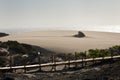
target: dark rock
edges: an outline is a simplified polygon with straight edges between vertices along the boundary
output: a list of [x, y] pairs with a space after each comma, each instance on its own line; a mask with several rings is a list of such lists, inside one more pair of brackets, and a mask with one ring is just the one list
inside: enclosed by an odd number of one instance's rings
[[10, 34], [2, 33], [0, 31], [0, 37], [4, 37], [9, 35]]
[[74, 37], [80, 37], [78, 38], [85, 37], [85, 34], [83, 32], [79, 31], [78, 34], [74, 35]]

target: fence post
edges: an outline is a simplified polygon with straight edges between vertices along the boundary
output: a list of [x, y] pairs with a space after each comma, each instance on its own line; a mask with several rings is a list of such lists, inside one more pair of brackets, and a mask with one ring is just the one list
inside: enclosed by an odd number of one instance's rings
[[87, 64], [87, 60], [86, 62], [87, 56], [87, 54], [85, 50], [85, 67]]
[[56, 66], [55, 57], [56, 56], [52, 55], [52, 63], [53, 63], [51, 71], [56, 71]]
[[68, 56], [69, 61], [68, 59], [68, 67], [70, 70], [70, 53]]
[[56, 72], [56, 64], [55, 55], [54, 58], [54, 69]]
[[84, 67], [83, 55], [82, 58], [82, 67]]
[[103, 55], [102, 59], [104, 60], [105, 55], [104, 57]]
[[26, 73], [26, 64], [24, 64], [24, 73]]
[[103, 56], [101, 62], [104, 62], [104, 57], [106, 56]]
[[[64, 55], [65, 57], [65, 61], [67, 61], [67, 57], [65, 53]], [[67, 69], [67, 65], [65, 63], [64, 69]]]
[[111, 60], [113, 60], [113, 53], [111, 51]]
[[27, 61], [27, 56], [25, 54], [24, 59], [24, 73], [28, 72], [27, 71], [26, 65]]
[[12, 65], [12, 54], [11, 54], [9, 46], [7, 46], [8, 53], [9, 57], [9, 62], [10, 72], [13, 72]]
[[113, 51], [111, 47], [111, 56], [110, 63], [110, 67], [112, 67], [112, 65], [111, 65], [113, 61]]
[[[77, 53], [75, 51], [75, 61], [77, 61]], [[78, 66], [77, 62], [75, 62], [75, 68], [79, 67]]]
[[93, 57], [93, 65], [95, 62], [95, 57]]
[[10, 54], [10, 70], [12, 67], [12, 58]]
[[41, 71], [41, 52], [38, 52], [38, 56], [39, 66], [39, 71]]
[[111, 60], [112, 62], [113, 58], [113, 50], [114, 49], [110, 48]]
[[11, 53], [9, 53], [10, 58], [9, 62], [10, 70], [11, 73], [14, 72], [12, 68], [12, 66], [13, 62]]

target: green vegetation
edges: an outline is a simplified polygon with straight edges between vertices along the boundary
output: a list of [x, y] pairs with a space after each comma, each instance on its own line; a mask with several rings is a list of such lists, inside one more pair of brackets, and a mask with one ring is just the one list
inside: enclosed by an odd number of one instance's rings
[[95, 49], [91, 49], [88, 51], [88, 55], [86, 56], [94, 58], [97, 57], [101, 57], [110, 56], [110, 52], [109, 49], [97, 49], [93, 50]]
[[63, 59], [64, 60], [65, 60], [67, 56], [67, 60], [69, 56], [71, 60], [76, 59], [89, 58], [103, 57], [109, 56], [114, 55], [112, 56], [119, 55], [120, 55], [120, 46], [118, 45], [115, 46], [111, 47], [108, 49], [91, 49], [86, 52], [87, 51], [83, 52], [75, 52], [75, 54], [71, 53], [70, 55], [70, 53], [68, 54], [64, 53], [64, 54], [59, 53], [61, 54], [57, 54], [57, 57], [59, 57]]

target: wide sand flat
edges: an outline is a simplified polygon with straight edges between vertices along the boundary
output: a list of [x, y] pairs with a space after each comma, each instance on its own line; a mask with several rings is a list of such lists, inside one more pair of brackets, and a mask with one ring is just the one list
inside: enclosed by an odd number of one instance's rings
[[22, 43], [25, 43], [39, 46], [52, 51], [59, 53], [63, 52], [67, 53], [74, 52], [79, 52], [84, 51], [90, 49], [97, 49], [95, 48], [102, 49], [106, 48], [116, 45], [120, 45], [120, 33], [115, 33], [99, 32], [87, 31], [83, 31], [86, 36], [87, 37], [81, 38], [76, 38], [71, 36], [78, 33], [76, 32], [78, 31], [38, 31], [34, 32], [30, 32], [26, 33], [18, 34], [11, 35], [6, 37], [0, 38], [0, 41], [15, 40], [16, 40]]

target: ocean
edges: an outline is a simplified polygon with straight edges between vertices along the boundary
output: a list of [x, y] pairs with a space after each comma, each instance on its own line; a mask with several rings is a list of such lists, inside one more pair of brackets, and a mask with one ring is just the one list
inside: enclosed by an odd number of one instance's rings
[[107, 32], [111, 32], [120, 33], [120, 25], [116, 25], [114, 26], [108, 25], [110, 26], [59, 26], [55, 27], [57, 26], [51, 27], [41, 27], [27, 28], [12, 28], [8, 29], [10, 28], [4, 29], [0, 28], [0, 32], [5, 32], [11, 34], [20, 33], [32, 31], [46, 30], [74, 30], [87, 31], [94, 31]]

